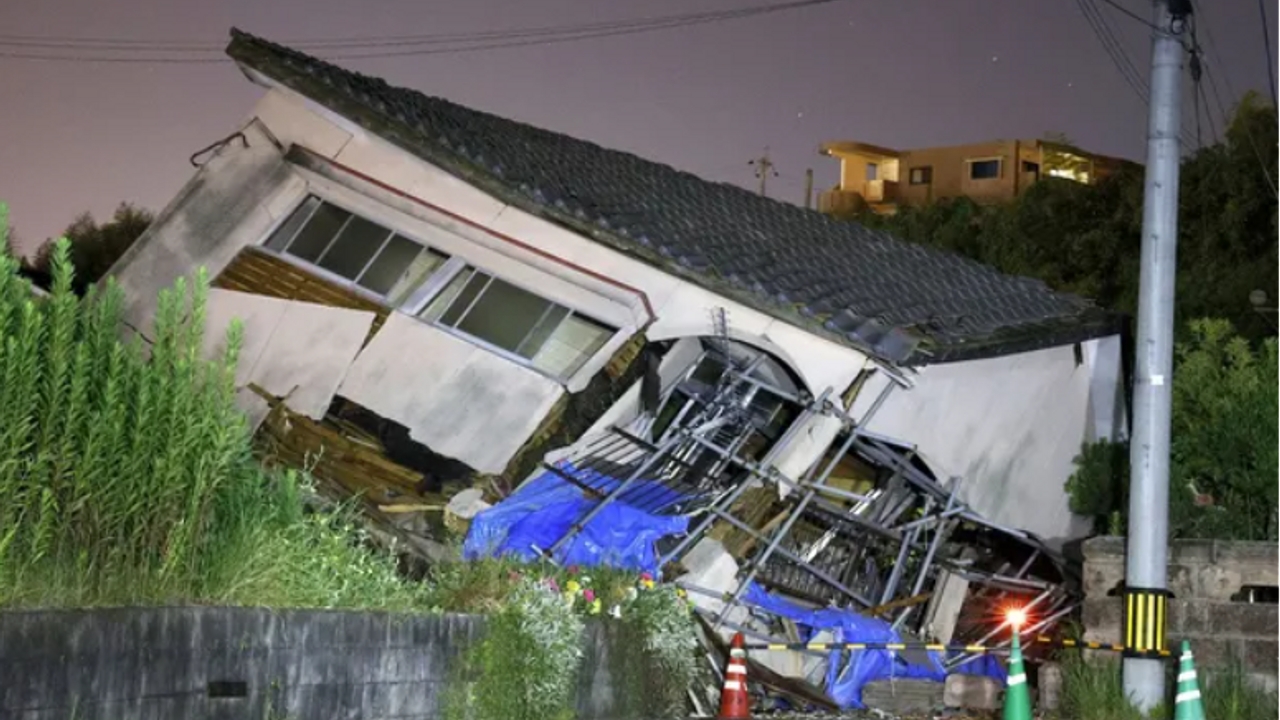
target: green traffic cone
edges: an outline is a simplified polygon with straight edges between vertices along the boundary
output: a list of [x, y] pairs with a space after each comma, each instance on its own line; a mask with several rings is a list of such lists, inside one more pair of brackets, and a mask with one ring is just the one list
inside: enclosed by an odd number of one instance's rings
[[1008, 673], [1007, 686], [1003, 711], [1003, 720], [1032, 720], [1032, 710], [1026, 672], [1016, 627], [1014, 631]]
[[1206, 717], [1200, 691], [1198, 686], [1197, 675], [1189, 642], [1184, 640], [1182, 646], [1176, 688], [1174, 720], [1206, 720]]

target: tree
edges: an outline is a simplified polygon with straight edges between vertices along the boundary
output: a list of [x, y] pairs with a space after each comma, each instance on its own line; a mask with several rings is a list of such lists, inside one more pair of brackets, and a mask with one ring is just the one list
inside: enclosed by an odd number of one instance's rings
[[[98, 224], [89, 212], [81, 213], [63, 234], [69, 240], [75, 280], [74, 291], [81, 294], [105, 275], [113, 265], [146, 230], [154, 218], [152, 213], [128, 203], [120, 203], [109, 222]], [[53, 240], [47, 240], [40, 248], [30, 265], [32, 279], [49, 276], [51, 268], [51, 255], [54, 244]]]
[[[1092, 298], [1100, 305], [1133, 317], [1136, 312], [1140, 266], [1144, 176], [1139, 169], [1126, 167], [1090, 185], [1048, 176], [1008, 203], [980, 206], [965, 198], [941, 201], [920, 207], [904, 207], [894, 216], [879, 216], [865, 210], [855, 219], [911, 241], [962, 254], [1006, 273], [1039, 278], [1055, 289]], [[1200, 151], [1182, 162], [1176, 312], [1180, 339], [1187, 339], [1188, 319], [1210, 317], [1227, 319], [1244, 337], [1255, 341], [1275, 334], [1275, 328], [1253, 310], [1249, 298], [1252, 291], [1277, 287], [1277, 198], [1272, 183], [1278, 180], [1275, 151], [1277, 144], [1276, 112], [1251, 93], [1240, 100], [1223, 140]]]
[[[1176, 537], [1277, 540], [1277, 476], [1280, 470], [1276, 440], [1278, 428], [1277, 340], [1269, 337], [1256, 350], [1224, 320], [1197, 320], [1189, 324], [1188, 340], [1177, 345], [1174, 371], [1170, 481], [1170, 534]], [[1073, 512], [1094, 517], [1105, 531], [1122, 535], [1128, 510], [1128, 448], [1124, 444], [1104, 442], [1086, 446], [1076, 461], [1077, 469], [1067, 484]]]

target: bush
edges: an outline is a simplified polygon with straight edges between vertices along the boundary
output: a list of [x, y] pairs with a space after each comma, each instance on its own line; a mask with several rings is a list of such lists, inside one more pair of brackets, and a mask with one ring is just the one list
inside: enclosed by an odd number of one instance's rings
[[[1189, 339], [1176, 347], [1173, 390], [1170, 484], [1170, 534], [1175, 537], [1276, 541], [1277, 476], [1279, 472], [1277, 445], [1277, 340], [1267, 339], [1256, 348], [1234, 333], [1229, 322], [1202, 319], [1189, 324]], [[1073, 512], [1096, 518], [1098, 531], [1123, 534], [1128, 510], [1128, 445], [1102, 442], [1085, 446], [1076, 460], [1077, 469], [1066, 485]]]
[[63, 239], [52, 248], [53, 284], [51, 297], [37, 301], [12, 259], [0, 256], [0, 498], [0, 606], [77, 606], [198, 602], [311, 607], [370, 607], [406, 610], [425, 607], [425, 590], [399, 579], [391, 556], [371, 553], [359, 541], [348, 514], [305, 516], [296, 474], [266, 474], [252, 456], [248, 427], [234, 403], [234, 367], [241, 331], [231, 329], [225, 357], [213, 362], [202, 358], [206, 282], [202, 273], [189, 294], [183, 282], [161, 294], [151, 345], [145, 351], [137, 337], [127, 346], [117, 338], [123, 306], [122, 292], [113, 284], [82, 299], [75, 295], [68, 243]]
[[[697, 671], [697, 634], [688, 601], [674, 586], [656, 584], [649, 575], [605, 567], [559, 567], [546, 562], [525, 564], [505, 557], [441, 565], [433, 568], [429, 579], [432, 606], [448, 612], [481, 612], [493, 618], [483, 641], [469, 651], [448, 702], [450, 716], [456, 719], [481, 720], [500, 717], [543, 717], [534, 712], [554, 712], [546, 707], [539, 708], [506, 690], [513, 672], [526, 683], [550, 685], [552, 675], [576, 676], [576, 664], [571, 671], [566, 657], [555, 663], [539, 658], [523, 658], [525, 647], [542, 647], [547, 641], [531, 639], [542, 621], [519, 615], [531, 607], [529, 586], [557, 600], [549, 617], [566, 634], [571, 626], [561, 619], [564, 613], [576, 618], [580, 629], [582, 621], [591, 617], [603, 622], [613, 648], [626, 648], [623, 652], [610, 652], [608, 660], [614, 681], [615, 705], [620, 717], [669, 718], [685, 717], [685, 694]], [[556, 633], [548, 627], [538, 632], [548, 637]]]
[[454, 720], [566, 720], [574, 714], [570, 704], [582, 654], [582, 620], [556, 589], [545, 582], [523, 577], [513, 588], [501, 609], [490, 617], [484, 639], [465, 654], [460, 678], [455, 678], [453, 690], [446, 698], [446, 716]]

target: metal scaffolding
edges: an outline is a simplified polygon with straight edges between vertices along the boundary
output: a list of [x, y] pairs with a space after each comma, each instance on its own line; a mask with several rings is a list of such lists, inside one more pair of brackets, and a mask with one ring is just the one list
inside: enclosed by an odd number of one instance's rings
[[[842, 399], [831, 387], [815, 397], [769, 384], [757, 371], [767, 356], [758, 352], [747, 361], [732, 359], [723, 342], [711, 343], [665, 394], [666, 417], [642, 417], [630, 425], [654, 440], [618, 427], [580, 441], [567, 457], [545, 468], [601, 498], [598, 504], [549, 549], [552, 556], [610, 503], [623, 502], [653, 513], [696, 517], [687, 533], [661, 552], [660, 566], [672, 578], [682, 570], [681, 562], [705, 537], [735, 535], [742, 538], [734, 586], [720, 591], [683, 583], [688, 591], [721, 601], [719, 611], [700, 610], [713, 630], [733, 629], [772, 643], [779, 639], [760, 629], [780, 620], [766, 608], [743, 600], [753, 583], [814, 607], [834, 606], [884, 618], [903, 636], [924, 637], [934, 605], [931, 601], [944, 571], [968, 582], [967, 598], [992, 602], [1024, 597], [1037, 616], [1022, 634], [1042, 633], [1076, 605], [1062, 583], [1063, 572], [1053, 553], [1031, 534], [986, 521], [961, 500], [962, 479], [936, 480], [913, 445], [868, 431], [867, 426], [903, 380], [890, 374], [857, 419], [852, 415], [853, 401], [867, 391], [869, 370]], [[839, 426], [827, 448], [796, 478], [777, 468], [803, 435], [820, 422]], [[957, 631], [983, 645], [1007, 629], [990, 621]], [[836, 470], [844, 465], [871, 470], [860, 486], [834, 483]], [[711, 382], [695, 373], [708, 358], [724, 370]], [[764, 619], [761, 627], [751, 628], [729, 616], [736, 609]], [[957, 667], [971, 657], [959, 654], [946, 657], [946, 667]], [[790, 421], [777, 432], [778, 407], [785, 408]]]

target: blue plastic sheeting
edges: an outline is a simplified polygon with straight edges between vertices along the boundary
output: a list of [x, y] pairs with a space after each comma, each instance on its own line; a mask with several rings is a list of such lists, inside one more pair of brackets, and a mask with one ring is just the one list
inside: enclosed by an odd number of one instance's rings
[[[927, 652], [928, 662], [924, 664], [908, 662], [901, 653], [885, 650], [835, 651], [830, 653], [825, 684], [826, 693], [842, 708], [863, 708], [862, 689], [869, 682], [885, 679], [923, 679], [943, 682], [947, 674], [941, 663], [942, 657], [936, 652]], [[850, 610], [831, 608], [814, 610], [800, 606], [766, 592], [753, 582], [744, 596], [746, 602], [775, 614], [792, 619], [799, 627], [802, 642], [809, 642], [818, 631], [828, 630], [835, 636], [834, 642], [901, 643], [901, 636], [885, 621], [864, 616]], [[988, 675], [1004, 682], [1004, 670], [994, 658], [980, 658], [963, 666], [965, 674]], [[849, 659], [843, 664], [840, 658], [846, 653]]]
[[[678, 503], [689, 498], [659, 483], [642, 479], [633, 482], [619, 495], [618, 499], [637, 509], [652, 513], [662, 513]], [[574, 478], [579, 484], [587, 486], [606, 496], [621, 486], [623, 480], [588, 468], [577, 468], [567, 460], [556, 464], [556, 468], [561, 472]]]
[[[539, 557], [538, 549], [546, 551], [568, 532], [572, 526], [600, 502], [586, 498], [582, 489], [549, 471], [528, 481], [502, 502], [477, 514], [471, 523], [463, 548], [464, 559], [472, 560], [485, 557], [512, 556], [531, 562]], [[658, 516], [635, 508], [621, 500], [613, 500], [556, 554], [555, 559], [563, 565], [605, 566], [657, 573], [658, 560], [654, 544], [659, 538], [687, 531], [688, 518], [681, 516]], [[577, 472], [570, 465], [565, 471]], [[663, 487], [654, 483], [644, 483], [649, 486]]]

